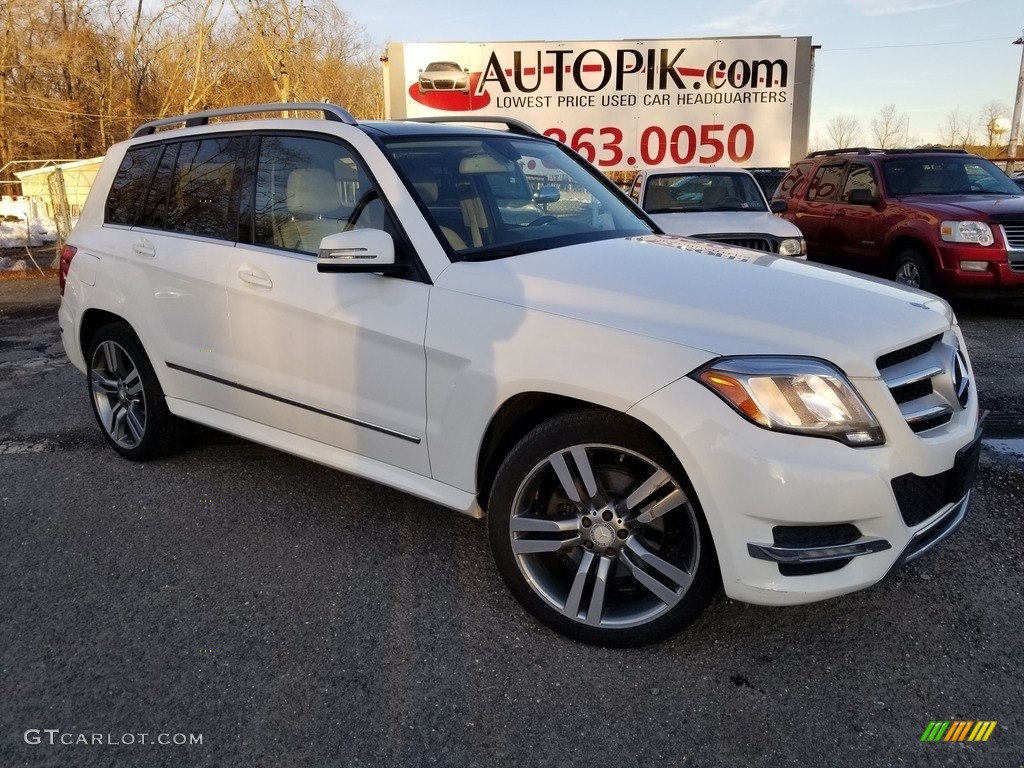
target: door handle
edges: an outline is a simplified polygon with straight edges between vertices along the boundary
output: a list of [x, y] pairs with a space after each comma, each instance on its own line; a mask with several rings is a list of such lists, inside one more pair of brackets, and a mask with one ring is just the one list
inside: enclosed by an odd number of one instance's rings
[[155, 257], [156, 253], [156, 249], [148, 239], [142, 239], [133, 243], [132, 250], [136, 255], [150, 257]]
[[251, 285], [269, 289], [273, 287], [273, 282], [269, 276], [261, 270], [255, 270], [251, 268], [243, 268], [239, 270], [238, 275], [242, 281]]

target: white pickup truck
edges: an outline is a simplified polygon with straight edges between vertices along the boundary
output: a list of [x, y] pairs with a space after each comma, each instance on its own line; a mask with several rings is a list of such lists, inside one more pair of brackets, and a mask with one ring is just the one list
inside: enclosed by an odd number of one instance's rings
[[668, 233], [693, 237], [806, 260], [806, 242], [798, 227], [772, 213], [761, 188], [749, 172], [739, 168], [711, 168], [704, 166], [682, 166], [641, 172], [634, 178], [629, 195]]

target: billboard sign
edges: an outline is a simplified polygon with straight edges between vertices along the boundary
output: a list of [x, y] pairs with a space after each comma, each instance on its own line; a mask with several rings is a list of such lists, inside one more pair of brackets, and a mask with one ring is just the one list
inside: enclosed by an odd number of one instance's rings
[[636, 41], [449, 43], [391, 44], [385, 64], [386, 97], [392, 118], [479, 114], [512, 116], [571, 146], [604, 171], [678, 165], [786, 166], [806, 152], [812, 49], [809, 38], [753, 37], [741, 38]]

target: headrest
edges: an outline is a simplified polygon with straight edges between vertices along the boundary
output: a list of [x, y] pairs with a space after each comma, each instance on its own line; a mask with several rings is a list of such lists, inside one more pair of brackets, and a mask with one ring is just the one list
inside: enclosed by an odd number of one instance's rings
[[341, 205], [341, 199], [334, 176], [326, 170], [315, 168], [299, 168], [288, 174], [286, 204], [291, 213], [302, 215], [319, 215], [338, 209]]
[[407, 170], [410, 179], [426, 205], [429, 205], [437, 201], [439, 194], [439, 186], [437, 181], [433, 174], [428, 168], [421, 166], [411, 166]]

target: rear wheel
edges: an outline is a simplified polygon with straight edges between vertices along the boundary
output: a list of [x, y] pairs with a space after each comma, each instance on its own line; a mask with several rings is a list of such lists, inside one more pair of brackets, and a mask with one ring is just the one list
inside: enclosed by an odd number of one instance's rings
[[148, 460], [166, 455], [179, 448], [186, 434], [186, 425], [169, 412], [162, 389], [138, 338], [126, 323], [114, 323], [98, 330], [89, 344], [87, 359], [89, 363], [88, 387], [94, 414], [108, 442], [123, 457], [133, 460]]
[[717, 592], [719, 576], [713, 545], [702, 515], [683, 472], [672, 455], [641, 426], [621, 415], [589, 410], [554, 418], [531, 431], [506, 458], [496, 477], [488, 513], [489, 537], [498, 569], [514, 596], [534, 617], [559, 632], [582, 642], [612, 646], [636, 646], [665, 639], [696, 619]]
[[895, 282], [928, 291], [934, 291], [934, 284], [927, 259], [919, 250], [909, 249], [900, 253], [895, 260], [892, 267], [890, 276]]

